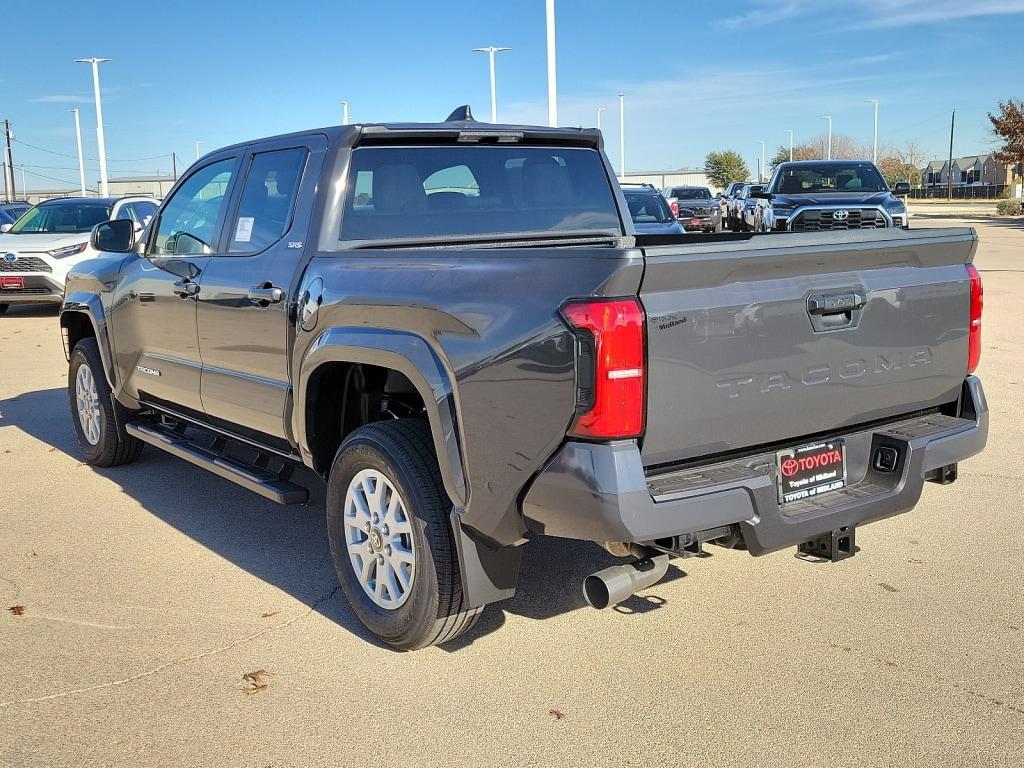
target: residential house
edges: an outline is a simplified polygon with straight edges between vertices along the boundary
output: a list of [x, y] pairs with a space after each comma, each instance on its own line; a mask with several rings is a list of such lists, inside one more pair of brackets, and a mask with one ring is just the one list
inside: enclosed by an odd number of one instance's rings
[[[999, 186], [1011, 184], [1013, 180], [1012, 168], [997, 161], [992, 154], [960, 157], [953, 160], [952, 169], [952, 187]], [[934, 160], [922, 169], [922, 182], [924, 187], [945, 187], [949, 182], [949, 161]]]

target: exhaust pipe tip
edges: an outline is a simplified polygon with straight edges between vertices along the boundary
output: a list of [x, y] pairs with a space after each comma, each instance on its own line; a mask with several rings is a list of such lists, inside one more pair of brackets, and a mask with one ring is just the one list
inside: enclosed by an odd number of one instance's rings
[[661, 580], [667, 572], [669, 560], [668, 553], [638, 559], [629, 564], [613, 566], [586, 577], [583, 584], [584, 597], [591, 606], [597, 609], [603, 609], [623, 601], [636, 592], [651, 586]]
[[583, 590], [585, 598], [590, 606], [597, 609], [604, 609], [608, 607], [610, 603], [610, 594], [606, 584], [599, 574], [593, 574], [586, 577], [583, 584]]

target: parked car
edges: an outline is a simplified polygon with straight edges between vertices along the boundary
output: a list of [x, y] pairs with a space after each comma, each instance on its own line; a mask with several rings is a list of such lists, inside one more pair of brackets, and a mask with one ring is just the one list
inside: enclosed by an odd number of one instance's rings
[[906, 228], [910, 226], [908, 209], [901, 197], [910, 193], [908, 182], [898, 182], [891, 191], [882, 175], [871, 161], [836, 160], [832, 161], [798, 161], [781, 163], [776, 169], [768, 186], [760, 195], [763, 199], [759, 228], [765, 231], [811, 231], [886, 228], [893, 227]]
[[635, 230], [639, 234], [681, 234], [685, 231], [682, 225], [673, 214], [668, 203], [652, 184], [621, 184], [622, 190]]
[[687, 231], [693, 230], [709, 232], [719, 231], [721, 227], [720, 208], [707, 187], [679, 186], [665, 188], [662, 193], [667, 200], [673, 212]]
[[12, 202], [10, 203], [0, 203], [0, 228], [4, 225], [13, 225], [17, 218], [32, 207], [30, 203], [24, 202]]
[[723, 227], [734, 231], [739, 229], [739, 221], [737, 200], [746, 182], [732, 182], [727, 186], [720, 202], [720, 206], [722, 222]]
[[[959, 461], [983, 449], [989, 415], [975, 368], [980, 353], [981, 281], [972, 263], [977, 238], [970, 228], [880, 233], [877, 238], [825, 232], [764, 247], [757, 239], [700, 244], [687, 234], [639, 245], [597, 130], [479, 124], [463, 108], [442, 123], [348, 125], [247, 142], [206, 154], [177, 183], [139, 239], [130, 220], [100, 223], [90, 240], [104, 254], [72, 267], [60, 319], [69, 358], [68, 391], [73, 428], [85, 462], [103, 467], [130, 463], [148, 444], [280, 503], [304, 503], [309, 495], [291, 472], [303, 465], [324, 478], [327, 527], [335, 568], [353, 613], [381, 643], [405, 650], [448, 641], [472, 625], [486, 604], [514, 596], [527, 533], [593, 541], [629, 561], [587, 577], [583, 593], [595, 608], [614, 604], [663, 577], [672, 558], [696, 555], [709, 540], [759, 555], [794, 545], [809, 557], [840, 560], [854, 555], [856, 527], [913, 508], [925, 482], [952, 483]], [[181, 478], [174, 492], [187, 495], [192, 484]]]
[[149, 198], [139, 197], [109, 198], [63, 198], [46, 201], [28, 209], [12, 224], [2, 224], [0, 238], [0, 314], [5, 313], [11, 303], [59, 303], [63, 300], [65, 279], [72, 266], [97, 255], [97, 250], [90, 248], [89, 239], [92, 226], [110, 219], [129, 219], [140, 232], [158, 208], [156, 202]]
[[747, 184], [743, 185], [736, 199], [736, 218], [738, 231], [757, 232], [762, 231], [761, 223], [763, 218], [762, 209], [765, 202], [761, 196], [765, 188], [764, 184]]

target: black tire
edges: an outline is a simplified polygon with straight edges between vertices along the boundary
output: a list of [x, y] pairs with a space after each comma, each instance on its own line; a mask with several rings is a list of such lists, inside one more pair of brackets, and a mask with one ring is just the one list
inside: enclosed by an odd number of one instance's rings
[[3, 303], [5, 304], [0, 304], [0, 315], [1, 315], [5, 314], [8, 310], [9, 306], [9, 304]]
[[[142, 452], [144, 444], [126, 433], [123, 424], [131, 412], [119, 406], [121, 419], [115, 419], [114, 404], [104, 371], [96, 340], [91, 336], [78, 341], [71, 354], [68, 378], [68, 391], [71, 416], [77, 439], [86, 463], [97, 467], [111, 467], [132, 463]], [[79, 370], [87, 365], [95, 383], [100, 427], [98, 440], [94, 445], [87, 438], [78, 413], [76, 391], [76, 381]]]
[[[338, 449], [329, 475], [326, 502], [329, 541], [337, 575], [351, 607], [364, 626], [383, 643], [397, 650], [414, 650], [449, 641], [472, 627], [484, 607], [466, 608], [456, 548], [449, 518], [452, 505], [444, 489], [428, 423], [417, 418], [372, 423], [353, 431]], [[410, 515], [415, 559], [411, 589], [404, 603], [393, 609], [382, 608], [367, 595], [355, 572], [348, 552], [344, 520], [346, 495], [352, 479], [363, 469], [373, 469], [383, 474], [400, 493]]]

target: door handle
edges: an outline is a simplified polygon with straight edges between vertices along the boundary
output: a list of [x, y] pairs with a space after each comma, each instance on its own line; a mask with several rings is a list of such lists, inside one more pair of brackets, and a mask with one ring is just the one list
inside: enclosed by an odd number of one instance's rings
[[252, 302], [259, 305], [264, 306], [281, 302], [284, 298], [284, 291], [279, 287], [274, 286], [268, 282], [261, 285], [251, 287], [248, 291], [248, 299]]
[[173, 282], [173, 292], [182, 299], [196, 296], [200, 290], [200, 285], [188, 279]]
[[808, 313], [815, 315], [827, 315], [844, 313], [863, 308], [866, 303], [865, 297], [854, 291], [840, 293], [826, 294], [820, 294], [809, 296], [807, 300]]

